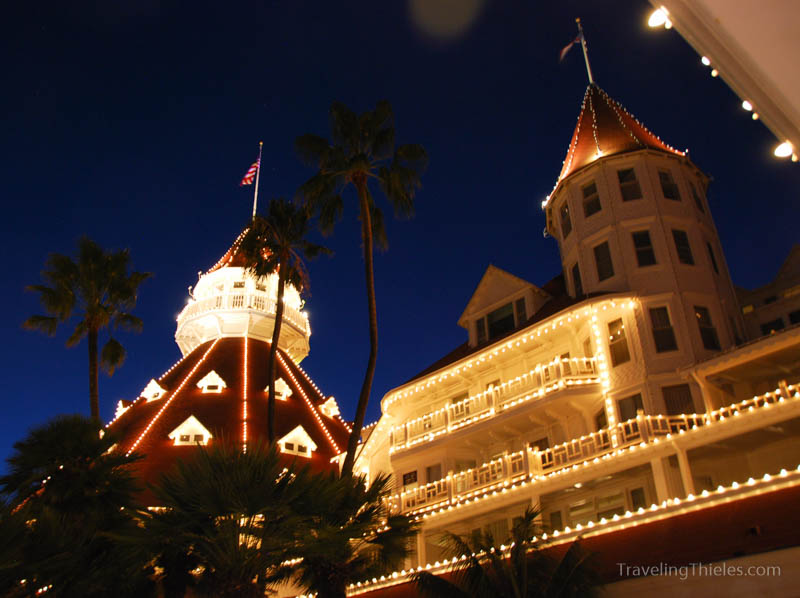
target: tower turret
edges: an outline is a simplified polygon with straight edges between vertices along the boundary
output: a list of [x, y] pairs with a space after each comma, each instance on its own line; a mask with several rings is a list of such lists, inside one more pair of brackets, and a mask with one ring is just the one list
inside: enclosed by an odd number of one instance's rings
[[[230, 248], [217, 263], [205, 272], [201, 273], [186, 305], [178, 317], [175, 339], [183, 355], [187, 355], [198, 346], [210, 340], [226, 337], [245, 337], [270, 342], [274, 326], [277, 291], [277, 273], [258, 281], [246, 272], [246, 264], [239, 247], [245, 232], [244, 230]], [[308, 355], [311, 331], [307, 316], [302, 310], [303, 304], [297, 289], [287, 284], [284, 296], [285, 307], [279, 342], [279, 347], [298, 363]]]
[[[547, 232], [557, 239], [569, 294], [575, 297], [601, 292], [636, 291], [644, 301], [645, 327], [654, 329], [655, 353], [668, 353], [679, 345], [683, 361], [701, 358], [708, 352], [731, 346], [742, 337], [742, 327], [733, 288], [706, 197], [709, 178], [690, 161], [686, 153], [670, 147], [595, 84], [588, 85], [578, 120], [556, 186], [544, 204], [547, 216]], [[674, 327], [681, 338], [676, 342]]]

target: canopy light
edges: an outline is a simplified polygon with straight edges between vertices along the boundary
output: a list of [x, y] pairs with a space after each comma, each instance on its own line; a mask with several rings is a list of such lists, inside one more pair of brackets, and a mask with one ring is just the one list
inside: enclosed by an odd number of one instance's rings
[[648, 26], [652, 28], [663, 27], [667, 29], [671, 29], [672, 24], [668, 16], [668, 12], [665, 8], [661, 7], [652, 12], [648, 20]]
[[784, 158], [792, 156], [793, 152], [793, 146], [789, 141], [785, 141], [777, 146], [774, 150], [774, 156], [780, 158]]

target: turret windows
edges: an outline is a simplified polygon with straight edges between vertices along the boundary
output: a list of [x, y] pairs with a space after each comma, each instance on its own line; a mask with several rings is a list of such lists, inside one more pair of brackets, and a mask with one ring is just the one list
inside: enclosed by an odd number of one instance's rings
[[584, 292], [583, 291], [582, 282], [580, 273], [579, 264], [576, 262], [572, 268], [572, 277], [574, 292], [576, 298], [583, 296]]
[[702, 213], [706, 213], [703, 206], [702, 201], [697, 191], [696, 185], [690, 181], [690, 187], [692, 194], [694, 200], [698, 209]]
[[659, 171], [659, 178], [663, 195], [667, 199], [677, 201], [681, 200], [677, 184], [676, 184], [672, 175], [669, 171]]
[[608, 242], [604, 242], [594, 248], [594, 253], [598, 276], [598, 280], [602, 281], [611, 277], [614, 275], [614, 271]]
[[628, 201], [640, 199], [642, 198], [642, 194], [634, 169], [630, 168], [631, 169], [624, 169], [617, 172], [622, 197], [623, 201]]
[[715, 273], [719, 274], [718, 266], [712, 246], [708, 241], [706, 244], [710, 260]]
[[632, 233], [633, 241], [637, 259], [638, 266], [643, 267], [656, 264], [656, 260], [650, 236], [648, 231], [640, 231]]
[[712, 322], [710, 314], [708, 309], [704, 307], [694, 306], [695, 313], [704, 347], [709, 350], [721, 350], [720, 344], [716, 330]]
[[627, 343], [624, 325], [622, 319], [618, 319], [608, 323], [609, 339], [609, 347], [612, 365], [617, 366], [630, 360], [630, 355]]
[[598, 190], [594, 181], [582, 188], [584, 213], [585, 217], [588, 217], [600, 211], [601, 207]]
[[687, 233], [684, 231], [672, 229], [672, 233], [679, 261], [684, 264], [690, 265], [694, 265], [694, 261]]
[[656, 352], [664, 352], [677, 350], [677, 344], [667, 308], [665, 307], [657, 307], [649, 310]]
[[572, 227], [569, 210], [568, 202], [566, 200], [562, 205], [560, 209], [560, 215], [562, 234], [563, 238], [567, 238], [571, 231]]

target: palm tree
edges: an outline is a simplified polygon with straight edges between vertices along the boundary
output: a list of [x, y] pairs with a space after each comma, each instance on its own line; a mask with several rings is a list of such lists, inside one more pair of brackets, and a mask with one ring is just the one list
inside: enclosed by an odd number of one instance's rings
[[305, 516], [301, 528], [304, 539], [296, 545], [294, 554], [298, 559], [296, 578], [300, 585], [321, 598], [345, 598], [348, 584], [384, 575], [400, 568], [410, 552], [409, 547], [419, 525], [403, 515], [391, 515], [387, 512], [385, 499], [390, 489], [388, 476], [379, 476], [367, 487], [364, 477], [322, 475], [314, 478], [313, 492], [306, 495], [305, 500], [294, 505], [295, 510]]
[[[106, 253], [97, 243], [85, 237], [80, 240], [77, 262], [68, 256], [53, 253], [49, 256], [42, 277], [48, 285], [32, 285], [26, 288], [39, 293], [42, 306], [49, 315], [34, 315], [23, 323], [24, 328], [41, 330], [53, 337], [59, 323], [65, 322], [77, 313], [81, 319], [66, 342], [68, 347], [76, 345], [84, 336], [88, 337], [90, 410], [92, 417], [99, 418], [98, 371], [98, 339], [100, 330], [109, 327], [141, 331], [142, 321], [128, 312], [135, 306], [138, 286], [152, 274], [141, 272], [128, 272], [130, 261], [128, 250]], [[113, 337], [109, 337], [99, 356], [101, 364], [110, 376], [123, 362], [126, 354], [121, 344]]]
[[[101, 436], [102, 428], [98, 419], [75, 415], [58, 417], [30, 432], [27, 437], [14, 444], [14, 452], [8, 459], [9, 473], [0, 479], [0, 492], [9, 499], [0, 516], [0, 594], [5, 595], [33, 596], [41, 588], [51, 586], [50, 594], [57, 596], [149, 596], [154, 588], [148, 578], [150, 557], [144, 551], [130, 551], [112, 536], [136, 529], [136, 521], [132, 515], [136, 508], [135, 496], [139, 489], [129, 466], [139, 457], [126, 456], [113, 450], [116, 439], [110, 432]], [[2, 547], [4, 541], [14, 542]]]
[[248, 262], [247, 271], [259, 280], [277, 271], [278, 277], [275, 319], [268, 361], [269, 384], [268, 401], [268, 438], [270, 445], [276, 442], [275, 423], [275, 390], [276, 358], [284, 308], [284, 293], [287, 282], [301, 292], [308, 287], [308, 276], [303, 259], [312, 259], [323, 253], [331, 253], [327, 248], [313, 243], [306, 239], [310, 226], [310, 217], [307, 211], [281, 199], [270, 201], [267, 217], [255, 217], [240, 244], [240, 250]]
[[444, 535], [443, 542], [453, 557], [466, 557], [454, 559], [451, 581], [427, 572], [417, 572], [412, 578], [421, 595], [438, 598], [588, 598], [597, 594], [599, 577], [591, 565], [590, 556], [582, 551], [577, 541], [571, 544], [558, 561], [542, 550], [545, 546], [532, 540], [538, 528], [535, 521], [540, 511], [530, 507], [516, 521], [509, 538], [505, 538], [500, 549], [490, 533], [475, 532], [469, 539], [451, 533]]
[[343, 210], [342, 193], [351, 183], [356, 191], [364, 252], [370, 338], [370, 353], [341, 475], [351, 475], [368, 402], [377, 359], [378, 335], [373, 263], [373, 241], [385, 248], [387, 244], [382, 212], [375, 203], [370, 186], [376, 181], [398, 216], [412, 216], [414, 207], [413, 202], [416, 189], [420, 186], [420, 176], [427, 166], [427, 154], [421, 145], [395, 146], [394, 114], [388, 101], [380, 101], [374, 110], [357, 115], [340, 102], [333, 102], [330, 111], [332, 140], [310, 134], [302, 135], [294, 143], [301, 158], [317, 169], [317, 173], [301, 186], [297, 194], [299, 200], [319, 215], [322, 233], [331, 233]]
[[141, 524], [139, 531], [131, 536], [133, 543], [142, 543], [155, 559], [160, 574], [159, 581], [166, 595], [181, 597], [189, 587], [195, 595], [225, 597], [263, 597], [265, 592], [288, 578], [292, 570], [283, 562], [291, 557], [295, 542], [300, 538], [301, 520], [292, 505], [309, 493], [309, 474], [305, 471], [286, 470], [274, 446], [267, 447], [259, 443], [249, 445], [246, 453], [221, 438], [212, 448], [200, 446], [190, 460], [181, 461], [152, 488], [158, 503], [163, 509], [139, 513]]

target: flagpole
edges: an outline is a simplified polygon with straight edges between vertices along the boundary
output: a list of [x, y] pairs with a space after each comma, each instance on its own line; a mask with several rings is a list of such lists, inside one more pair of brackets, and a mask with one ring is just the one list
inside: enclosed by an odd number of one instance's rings
[[259, 155], [257, 165], [256, 178], [255, 182], [254, 195], [254, 199], [252, 217], [253, 222], [256, 216], [258, 192], [260, 173], [260, 166], [262, 154], [263, 141], [259, 141]]
[[580, 18], [576, 18], [576, 21], [579, 32], [584, 58], [589, 81], [590, 84], [594, 84], [594, 81], [588, 57], [587, 47], [581, 23]]

